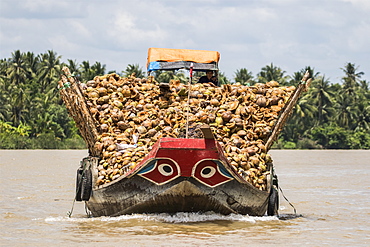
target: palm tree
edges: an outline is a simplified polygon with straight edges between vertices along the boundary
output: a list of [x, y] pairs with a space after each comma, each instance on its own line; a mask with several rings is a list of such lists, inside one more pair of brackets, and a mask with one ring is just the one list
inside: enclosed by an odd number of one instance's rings
[[355, 120], [356, 118], [354, 130], [357, 131], [363, 130], [366, 131], [370, 131], [370, 105], [366, 102], [359, 102], [361, 103], [357, 104], [357, 111], [355, 115]]
[[170, 81], [170, 80], [174, 79], [174, 71], [155, 71], [155, 77], [158, 82], [163, 83], [169, 83]]
[[281, 136], [286, 140], [297, 142], [304, 134], [306, 130], [312, 128], [313, 124], [314, 117], [317, 112], [316, 108], [312, 102], [311, 96], [308, 93], [301, 98], [300, 98], [294, 108], [291, 116], [283, 130]]
[[363, 74], [364, 76], [364, 72], [357, 72], [357, 71], [359, 67], [356, 67], [355, 64], [349, 63], [347, 63], [344, 68], [340, 68], [345, 74], [346, 75], [342, 78], [343, 82], [343, 85], [344, 93], [350, 97], [351, 97], [352, 101], [356, 101], [356, 97], [355, 90], [359, 87], [360, 83], [360, 79]]
[[80, 75], [80, 80], [83, 81], [87, 81], [93, 79], [93, 72], [90, 66], [90, 65], [89, 61], [83, 61], [81, 65], [80, 63], [79, 69]]
[[353, 106], [348, 97], [342, 93], [339, 93], [336, 98], [336, 106], [335, 104], [336, 110], [336, 114], [334, 118], [340, 127], [347, 129], [351, 129], [352, 124], [351, 120], [354, 119], [353, 110]]
[[312, 87], [311, 85], [309, 93], [313, 100], [314, 98], [314, 102], [317, 107], [317, 113], [318, 115], [317, 124], [319, 124], [323, 123], [324, 117], [324, 113], [328, 113], [324, 110], [326, 109], [332, 105], [334, 101], [334, 93], [331, 89], [330, 81], [327, 79], [325, 79], [325, 76], [321, 76], [312, 82]]
[[47, 53], [41, 55], [41, 60], [40, 75], [39, 82], [40, 88], [40, 92], [43, 93], [49, 90], [50, 88], [57, 89], [56, 85], [60, 77], [61, 70], [61, 66], [60, 62], [61, 56], [58, 56], [57, 53], [50, 50], [48, 50]]
[[306, 66], [305, 68], [299, 71], [294, 73], [293, 76], [290, 77], [289, 85], [298, 85], [300, 83], [306, 72], [307, 70], [309, 74], [309, 77], [313, 80], [321, 73], [319, 72], [315, 73], [313, 69], [309, 66]]
[[143, 68], [140, 68], [139, 64], [128, 64], [128, 66], [127, 66], [125, 71], [123, 71], [123, 74], [127, 77], [132, 75], [136, 77], [137, 78], [142, 78], [144, 77], [144, 73], [142, 69]]
[[[187, 84], [189, 81], [189, 77], [186, 76], [184, 72], [185, 71], [177, 71], [171, 70], [165, 71], [161, 71], [157, 70], [159, 71], [155, 71], [155, 77], [158, 82], [163, 83], [168, 83], [172, 80], [178, 80], [182, 83]], [[193, 84], [196, 80], [193, 75]]]
[[28, 98], [27, 100], [28, 93], [26, 93], [22, 87], [17, 87], [17, 86], [12, 89], [9, 100], [11, 114], [9, 119], [12, 123], [13, 126], [17, 127], [20, 123], [25, 121], [25, 114], [27, 111], [26, 107]]
[[25, 61], [24, 60], [24, 54], [22, 53], [18, 50], [16, 50], [13, 54], [12, 52], [12, 57], [10, 60], [9, 66], [7, 70], [7, 75], [10, 80], [10, 82], [16, 85], [21, 85], [19, 84], [25, 83], [28, 77], [28, 73]]
[[67, 66], [69, 69], [72, 75], [74, 75], [79, 78], [80, 76], [79, 70], [79, 66], [77, 62], [74, 60], [69, 59], [68, 58], [67, 63], [63, 64], [63, 66]]
[[33, 52], [26, 52], [28, 53], [24, 54], [24, 59], [26, 63], [27, 69], [30, 76], [29, 79], [31, 80], [36, 77], [37, 74], [39, 70], [40, 60], [39, 56], [35, 56]]
[[261, 70], [257, 75], [259, 84], [260, 83], [265, 83], [271, 81], [276, 81], [280, 83], [281, 85], [285, 85], [289, 76], [285, 76], [286, 71], [284, 71], [280, 68], [273, 65], [273, 63], [270, 64], [272, 65], [267, 65], [261, 69]]
[[366, 80], [362, 80], [358, 83], [360, 83], [360, 86], [361, 90], [365, 91], [369, 91], [369, 85], [367, 81]]
[[80, 72], [81, 81], [87, 81], [91, 80], [96, 76], [104, 75], [105, 73], [105, 65], [103, 65], [99, 62], [95, 62], [91, 67], [89, 61], [83, 61], [81, 65], [80, 66], [79, 72]]
[[243, 85], [252, 85], [254, 84], [252, 72], [249, 71], [245, 68], [240, 68], [242, 69], [238, 69], [235, 73], [235, 77], [234, 78], [235, 82], [238, 82]]
[[173, 79], [174, 80], [179, 80], [180, 82], [185, 84], [186, 83], [189, 81], [189, 76], [186, 76], [184, 72], [185, 71], [178, 71], [176, 72], [175, 73]]
[[220, 86], [224, 84], [229, 84], [231, 83], [229, 79], [226, 76], [224, 72], [218, 71], [218, 85]]
[[297, 118], [302, 120], [301, 123], [308, 123], [313, 122], [314, 117], [317, 112], [317, 109], [312, 102], [312, 98], [310, 94], [309, 95], [308, 93], [301, 98], [300, 98], [294, 108], [292, 119]]
[[[96, 63], [92, 65], [91, 68], [94, 74], [95, 74], [94, 76], [100, 75], [104, 75], [106, 70], [106, 65], [103, 65], [99, 62], [94, 62]], [[91, 79], [93, 79], [92, 77]]]
[[9, 89], [10, 87], [9, 79], [7, 78], [0, 78], [0, 103], [1, 101], [0, 108], [0, 120], [5, 122], [9, 122], [10, 120], [11, 105], [9, 103], [10, 96], [10, 92], [12, 92], [13, 91]]

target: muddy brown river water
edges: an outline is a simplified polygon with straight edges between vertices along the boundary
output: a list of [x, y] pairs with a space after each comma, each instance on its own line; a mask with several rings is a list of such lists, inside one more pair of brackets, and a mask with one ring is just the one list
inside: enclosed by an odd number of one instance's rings
[[360, 246], [370, 246], [370, 150], [274, 150], [270, 152], [274, 161], [280, 184], [284, 194], [297, 210], [297, 215], [280, 193], [280, 217], [254, 217], [238, 215], [225, 216], [211, 213], [204, 214], [188, 213], [179, 213], [175, 215], [159, 214], [143, 214], [108, 217], [88, 218], [85, 213], [84, 204], [80, 202], [74, 204], [72, 218], [66, 215], [72, 209], [75, 187], [75, 175], [81, 159], [87, 155], [87, 150], [0, 150], [0, 246], [177, 246]]

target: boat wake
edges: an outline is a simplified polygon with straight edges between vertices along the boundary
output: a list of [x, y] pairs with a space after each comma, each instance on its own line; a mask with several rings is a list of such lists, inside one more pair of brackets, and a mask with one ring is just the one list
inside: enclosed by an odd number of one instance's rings
[[91, 222], [95, 221], [108, 222], [114, 222], [135, 220], [142, 221], [149, 221], [169, 223], [191, 223], [213, 221], [224, 221], [245, 222], [256, 223], [254, 222], [274, 221], [278, 221], [280, 217], [274, 216], [261, 216], [263, 217], [234, 214], [226, 215], [217, 214], [212, 212], [206, 213], [193, 213], [179, 212], [175, 214], [160, 213], [162, 214], [139, 214], [125, 215], [113, 217], [72, 217], [63, 216], [53, 217], [49, 217], [45, 218], [45, 222], [69, 221], [74, 222]]
[[281, 214], [278, 216], [279, 220], [290, 220], [298, 218], [304, 217], [303, 215], [299, 214]]

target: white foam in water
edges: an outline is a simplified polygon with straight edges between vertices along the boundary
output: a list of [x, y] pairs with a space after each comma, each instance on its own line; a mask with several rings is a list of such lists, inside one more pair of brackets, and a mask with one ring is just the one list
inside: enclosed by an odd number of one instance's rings
[[187, 223], [196, 222], [217, 221], [221, 220], [232, 221], [236, 221], [249, 222], [253, 223], [257, 221], [263, 221], [278, 220], [278, 218], [276, 217], [254, 217], [246, 215], [230, 214], [232, 215], [224, 215], [212, 213], [198, 214], [200, 213], [185, 213], [181, 212], [173, 215], [166, 214], [162, 214], [152, 215], [151, 219], [156, 220], [163, 221], [161, 222], [178, 223]]
[[266, 216], [260, 217], [244, 215], [232, 214], [228, 215], [224, 215], [212, 213], [206, 213], [202, 214], [198, 213], [188, 213], [180, 212], [172, 215], [164, 213], [158, 214], [141, 214], [125, 215], [114, 217], [105, 217], [79, 218], [63, 216], [55, 217], [48, 217], [44, 220], [47, 222], [68, 221], [73, 222], [106, 221], [108, 222], [117, 221], [126, 221], [134, 219], [138, 220], [147, 221], [155, 221], [171, 223], [189, 223], [198, 222], [217, 221], [221, 220], [226, 221], [237, 221], [254, 223], [260, 221], [269, 221], [280, 220], [275, 216]]

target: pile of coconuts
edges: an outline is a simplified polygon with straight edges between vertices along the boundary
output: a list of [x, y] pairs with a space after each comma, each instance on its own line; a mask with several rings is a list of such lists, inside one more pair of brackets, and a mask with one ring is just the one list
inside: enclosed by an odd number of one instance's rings
[[225, 155], [232, 167], [246, 180], [262, 191], [267, 189], [268, 164], [272, 161], [265, 144], [268, 139], [282, 109], [295, 89], [294, 86], [279, 86], [279, 82], [273, 81], [248, 86], [237, 84], [230, 84], [217, 87], [210, 83], [189, 85], [183, 84], [178, 81], [172, 81], [168, 84], [160, 84], [151, 77], [141, 79], [133, 76], [122, 77], [114, 73], [101, 76], [97, 76], [92, 80], [79, 84], [81, 90], [99, 135], [94, 147], [100, 154], [97, 185], [103, 185], [123, 176], [136, 167], [140, 162], [150, 151], [154, 143], [163, 137], [184, 138], [204, 138], [199, 126], [207, 124], [222, 147]]

